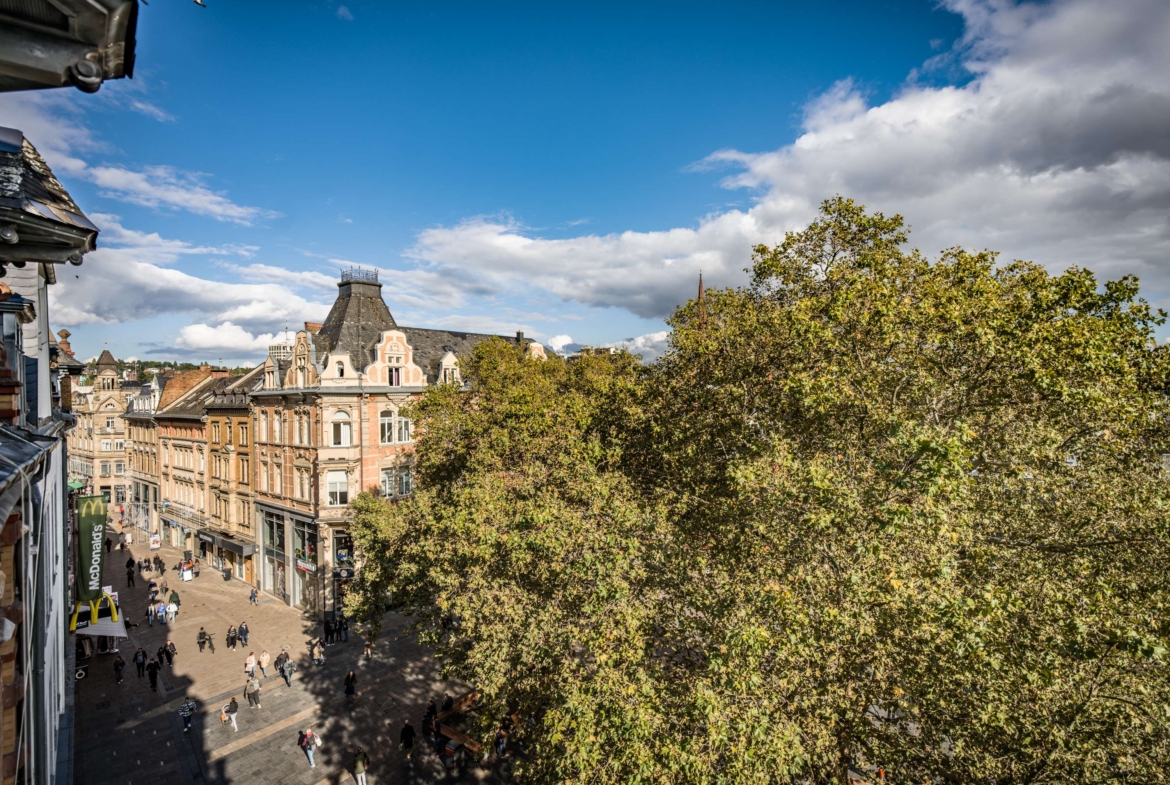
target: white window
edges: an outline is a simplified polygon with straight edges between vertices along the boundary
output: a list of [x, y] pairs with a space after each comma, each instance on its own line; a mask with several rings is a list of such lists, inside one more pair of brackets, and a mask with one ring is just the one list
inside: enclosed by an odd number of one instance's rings
[[125, 472], [125, 466], [123, 461], [116, 461], [114, 464], [114, 475], [123, 475]]
[[394, 496], [396, 492], [396, 473], [394, 468], [385, 468], [381, 470], [381, 489], [382, 495], [387, 497]]
[[400, 467], [398, 476], [399, 480], [399, 495], [405, 496], [411, 494], [412, 490], [412, 471], [411, 467]]
[[124, 440], [114, 440], [114, 451], [120, 451], [124, 450], [124, 444], [125, 446]]
[[387, 369], [387, 382], [389, 387], [396, 387], [400, 386], [401, 380], [401, 369], [396, 367], [391, 367]]
[[274, 494], [281, 494], [282, 490], [282, 466], [278, 464], [274, 464], [273, 467], [274, 471], [273, 476], [273, 484], [272, 489]]
[[380, 432], [380, 443], [385, 444], [393, 443], [394, 439], [394, 433], [393, 412], [389, 410], [383, 410], [380, 414], [379, 422]]
[[412, 441], [412, 434], [413, 432], [411, 419], [399, 417], [397, 430], [398, 440], [401, 443], [408, 443]]
[[[105, 427], [109, 430], [113, 430], [115, 427], [115, 418], [111, 417], [106, 417], [106, 425]], [[109, 404], [106, 408], [113, 408], [113, 404]]]
[[332, 426], [333, 446], [349, 446], [351, 443], [351, 425], [349, 415], [344, 412], [337, 412], [333, 417]]
[[110, 476], [110, 462], [106, 461], [102, 461], [100, 464], [100, 476], [105, 477]]
[[108, 439], [103, 439], [101, 442], [101, 447], [102, 451], [111, 451], [112, 447], [112, 442]]
[[259, 480], [260, 490], [267, 491], [268, 487], [268, 475], [269, 469], [267, 463], [261, 463], [259, 466]]
[[328, 506], [343, 506], [348, 504], [348, 480], [346, 471], [328, 471], [327, 476]]
[[282, 415], [280, 412], [276, 412], [273, 417], [273, 441], [276, 443], [282, 443]]
[[268, 415], [266, 411], [262, 410], [260, 413], [259, 428], [259, 439], [262, 441], [267, 441], [268, 437]]

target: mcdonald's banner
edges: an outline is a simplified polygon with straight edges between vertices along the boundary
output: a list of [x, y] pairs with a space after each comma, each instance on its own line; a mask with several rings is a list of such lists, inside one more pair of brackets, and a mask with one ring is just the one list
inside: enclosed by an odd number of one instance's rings
[[102, 495], [78, 498], [77, 504], [79, 527], [79, 559], [77, 577], [77, 598], [79, 603], [99, 603], [102, 597], [103, 563], [107, 521], [107, 503]]

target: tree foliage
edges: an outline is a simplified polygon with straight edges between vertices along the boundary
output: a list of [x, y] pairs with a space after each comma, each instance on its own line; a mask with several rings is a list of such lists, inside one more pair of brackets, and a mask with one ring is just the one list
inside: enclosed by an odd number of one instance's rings
[[949, 249], [934, 262], [907, 248], [904, 224], [840, 198], [826, 202], [817, 221], [774, 248], [757, 247], [748, 287], [715, 292], [676, 311], [669, 354], [647, 368], [625, 354], [533, 361], [501, 342], [479, 346], [463, 368], [468, 388], [434, 387], [417, 403], [419, 492], [407, 502], [360, 499], [353, 533], [365, 559], [353, 608], [368, 613], [392, 589], [451, 672], [483, 691], [484, 729], [517, 706], [534, 717], [524, 778], [552, 782], [845, 782], [849, 771], [881, 766], [896, 782], [1160, 782], [1170, 761], [1170, 677], [1166, 661], [1168, 581], [1167, 354], [1152, 332], [1162, 318], [1139, 299], [1134, 278], [1100, 284], [1084, 269], [1053, 275], [1029, 262], [997, 266], [994, 254]]

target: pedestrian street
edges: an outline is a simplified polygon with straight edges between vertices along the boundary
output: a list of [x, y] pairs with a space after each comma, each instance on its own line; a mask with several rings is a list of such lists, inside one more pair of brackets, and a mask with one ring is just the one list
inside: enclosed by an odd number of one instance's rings
[[[370, 660], [364, 659], [361, 637], [352, 630], [348, 641], [325, 648], [325, 665], [310, 662], [307, 641], [322, 634], [320, 622], [261, 593], [257, 606], [249, 603], [249, 586], [207, 568], [193, 581], [183, 582], [173, 568], [182, 554], [168, 546], [153, 552], [137, 541], [122, 552], [115, 546], [105, 561], [105, 583], [114, 587], [128, 628], [129, 638], [120, 641], [118, 653], [95, 654], [87, 660], [89, 675], [76, 683], [75, 782], [84, 785], [138, 785], [142, 783], [300, 783], [353, 783], [352, 765], [359, 745], [369, 757], [367, 783], [477, 782], [492, 778], [488, 771], [470, 763], [459, 775], [450, 775], [427, 745], [416, 743], [412, 762], [399, 748], [399, 733], [408, 718], [417, 730], [429, 700], [467, 692], [465, 685], [440, 681], [438, 665], [425, 649], [404, 636], [404, 619], [390, 613]], [[284, 646], [297, 666], [289, 688], [270, 663], [267, 678], [255, 670], [262, 686], [257, 709], [244, 697], [246, 657], [266, 651], [274, 661]], [[180, 609], [174, 624], [147, 623], [148, 585], [152, 577], [180, 594]], [[151, 691], [149, 673], [139, 678], [133, 656], [141, 646], [149, 661], [168, 640], [176, 646], [173, 667], [160, 667], [157, 692]], [[127, 587], [126, 562], [160, 554], [167, 566], [165, 574], [134, 572], [134, 587]], [[226, 648], [225, 632], [245, 621], [250, 631], [248, 645]], [[307, 728], [321, 737], [313, 768], [298, 742]], [[238, 703], [237, 730], [221, 722], [221, 710], [234, 697]], [[189, 732], [184, 731], [179, 709], [189, 696], [196, 701]], [[351, 669], [357, 676], [357, 700], [346, 701], [345, 678]], [[196, 642], [201, 627], [210, 635], [210, 646], [201, 653]], [[116, 682], [114, 660], [119, 654], [125, 662], [122, 684]]]

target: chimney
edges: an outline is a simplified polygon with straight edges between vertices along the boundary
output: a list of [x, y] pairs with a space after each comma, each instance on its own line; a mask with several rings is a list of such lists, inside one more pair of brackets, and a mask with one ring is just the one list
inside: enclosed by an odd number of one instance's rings
[[210, 376], [217, 378], [221, 378], [228, 377], [230, 373], [229, 369], [225, 368], [215, 368], [210, 370]]
[[516, 340], [518, 345], [523, 345], [524, 341], [524, 335], [523, 331], [517, 331], [516, 336]]
[[73, 355], [73, 351], [68, 340], [72, 333], [66, 329], [62, 329], [57, 333], [58, 337], [58, 344], [60, 349], [72, 357]]

